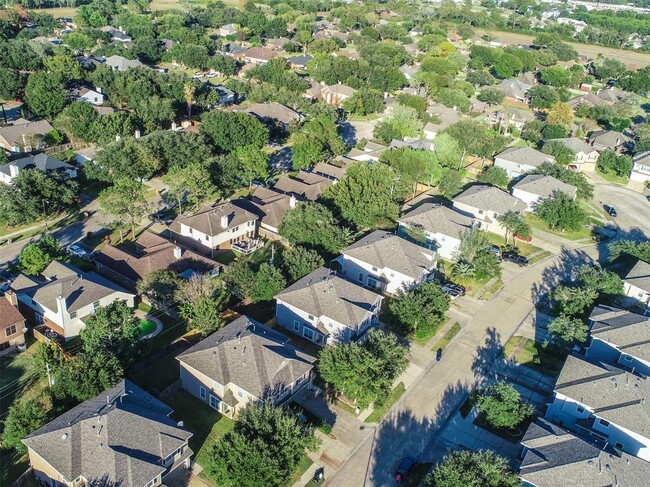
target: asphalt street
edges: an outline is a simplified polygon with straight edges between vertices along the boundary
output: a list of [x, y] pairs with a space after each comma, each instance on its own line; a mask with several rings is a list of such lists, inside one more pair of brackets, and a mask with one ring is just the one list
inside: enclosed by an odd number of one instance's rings
[[594, 203], [600, 206], [607, 205], [613, 206], [617, 212], [617, 217], [612, 219], [613, 223], [617, 225], [622, 230], [617, 238], [628, 238], [634, 240], [642, 240], [650, 238], [650, 203], [645, 195], [639, 193], [623, 187], [606, 184], [594, 184]]

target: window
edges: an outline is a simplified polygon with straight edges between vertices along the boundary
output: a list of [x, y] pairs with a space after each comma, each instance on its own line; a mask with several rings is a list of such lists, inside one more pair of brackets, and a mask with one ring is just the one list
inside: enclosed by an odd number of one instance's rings
[[239, 226], [235, 226], [237, 227], [234, 227], [232, 231], [233, 231], [233, 233], [239, 230]]
[[93, 303], [93, 309], [95, 310], [99, 308], [100, 306], [100, 301], [96, 301], [94, 302]]
[[624, 360], [632, 362], [630, 361], [632, 361], [632, 357], [629, 355], [624, 355]]
[[624, 447], [624, 445], [620, 442], [616, 442], [615, 445], [616, 448], [619, 449], [623, 449]]
[[313, 341], [314, 339], [314, 334], [313, 330], [310, 329], [305, 327], [303, 330], [303, 336]]
[[478, 210], [479, 215], [480, 214], [483, 214], [485, 212], [482, 210]]
[[76, 312], [71, 312], [70, 315], [70, 319], [75, 319], [77, 316], [77, 312], [75, 311]]
[[193, 234], [193, 229], [190, 227], [188, 227], [189, 234]]
[[607, 421], [600, 418], [598, 420], [601, 426], [608, 427], [610, 423]]
[[215, 410], [219, 410], [219, 407], [221, 403], [215, 396], [211, 395], [210, 394], [209, 403], [210, 407], [214, 408]]
[[577, 411], [578, 413], [582, 413], [584, 412], [584, 408], [580, 406], [577, 407]]
[[200, 387], [200, 396], [202, 399], [206, 399], [206, 391], [205, 387], [201, 386]]
[[244, 391], [240, 388], [238, 387], [237, 391], [237, 395], [241, 398], [245, 397], [244, 396]]
[[378, 287], [378, 283], [377, 280], [374, 279], [369, 277], [367, 283], [368, 281], [368, 286], [374, 288]]
[[3, 351], [11, 347], [12, 346], [8, 343], [10, 342], [2, 342], [4, 343], [0, 343], [0, 351]]
[[217, 389], [221, 389], [222, 387], [222, 386], [219, 382], [215, 381], [213, 381], [213, 388]]
[[205, 235], [205, 240], [208, 241], [209, 239], [208, 235]]
[[16, 325], [11, 325], [5, 329], [5, 332], [6, 336], [10, 336], [16, 333], [17, 331]]
[[358, 280], [362, 282], [364, 277], [363, 273], [359, 273]]
[[300, 322], [298, 320], [294, 320], [293, 325], [294, 332], [295, 331], [299, 331], [300, 327]]
[[40, 314], [36, 312], [35, 313], [35, 321], [40, 324], [44, 323], [44, 317]]

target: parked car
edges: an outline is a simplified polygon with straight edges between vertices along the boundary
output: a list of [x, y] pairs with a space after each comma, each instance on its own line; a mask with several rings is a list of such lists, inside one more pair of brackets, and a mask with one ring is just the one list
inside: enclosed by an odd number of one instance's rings
[[443, 292], [444, 292], [449, 295], [450, 299], [453, 301], [457, 299], [459, 297], [463, 296], [465, 293], [457, 287], [452, 284], [447, 283], [443, 287]]
[[440, 361], [442, 357], [443, 351], [443, 349], [442, 348], [438, 348], [436, 352], [436, 361]]
[[466, 294], [466, 290], [464, 286], [457, 284], [449, 282], [448, 284], [447, 282], [443, 288], [444, 289], [445, 287], [457, 293], [461, 296], [463, 296]]
[[510, 251], [508, 252], [503, 253], [503, 260], [509, 261], [517, 264], [520, 266], [524, 267], [528, 266], [528, 259], [524, 256], [520, 255], [515, 252]]
[[85, 249], [84, 249], [78, 245], [72, 245], [67, 248], [67, 252], [71, 255], [78, 256], [76, 257], [83, 258], [87, 258], [88, 254]]
[[502, 254], [501, 248], [499, 246], [495, 245], [490, 245], [487, 249], [487, 251], [492, 253], [496, 255], [497, 257], [501, 258]]
[[617, 217], [617, 213], [616, 209], [613, 206], [609, 205], [603, 205], [604, 210], [608, 213], [607, 214], [614, 218]]
[[405, 456], [401, 461], [397, 470], [395, 474], [395, 480], [398, 484], [406, 478], [411, 470], [414, 468], [417, 463], [417, 459], [412, 456]]

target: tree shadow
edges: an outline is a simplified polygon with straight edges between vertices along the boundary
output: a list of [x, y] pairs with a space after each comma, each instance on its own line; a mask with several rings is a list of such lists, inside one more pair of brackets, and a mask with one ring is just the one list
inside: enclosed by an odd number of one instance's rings
[[474, 374], [475, 381], [475, 385], [480, 386], [489, 378], [490, 371], [495, 361], [503, 358], [503, 347], [501, 340], [500, 334], [494, 327], [486, 328], [486, 337], [483, 345], [479, 346], [475, 352], [471, 368]]
[[574, 282], [578, 271], [582, 265], [594, 263], [593, 259], [583, 249], [575, 249], [571, 250], [563, 247], [562, 251], [553, 265], [545, 268], [543, 272], [541, 281], [532, 285], [531, 290], [531, 297], [534, 304], [538, 307], [543, 307], [547, 305], [550, 291], [563, 282]]
[[356, 128], [350, 123], [346, 121], [340, 124], [338, 132], [341, 137], [346, 145], [350, 146], [354, 146], [357, 142], [357, 135]]

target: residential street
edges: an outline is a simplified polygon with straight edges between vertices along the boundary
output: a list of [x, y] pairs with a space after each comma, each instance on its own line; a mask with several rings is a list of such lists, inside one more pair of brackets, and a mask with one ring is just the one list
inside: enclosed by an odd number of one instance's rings
[[629, 238], [634, 240], [647, 239], [650, 234], [650, 203], [646, 196], [624, 187], [617, 186], [610, 184], [601, 184], [593, 178], [595, 183], [594, 188], [594, 203], [598, 205], [602, 208], [603, 204], [611, 205], [616, 208], [618, 215], [612, 220], [623, 232], [617, 237], [625, 239]]
[[499, 354], [501, 348], [533, 308], [533, 298], [542, 286], [553, 286], [548, 277], [565, 276], [579, 264], [598, 254], [595, 246], [580, 250], [573, 250], [541, 262], [517, 274], [494, 296], [481, 307], [446, 352], [441, 362], [431, 364], [395, 406], [393, 410], [376, 429], [373, 437], [368, 437], [335, 474], [328, 477], [327, 485], [356, 487], [361, 486], [394, 486], [394, 472], [401, 459], [407, 455], [416, 455], [421, 462], [431, 463], [446, 452], [436, 447], [436, 441], [451, 414], [461, 405], [472, 386], [483, 378], [483, 373]]

